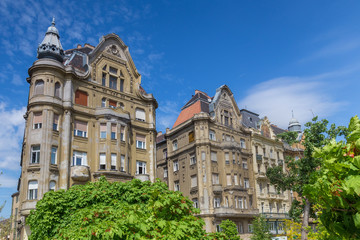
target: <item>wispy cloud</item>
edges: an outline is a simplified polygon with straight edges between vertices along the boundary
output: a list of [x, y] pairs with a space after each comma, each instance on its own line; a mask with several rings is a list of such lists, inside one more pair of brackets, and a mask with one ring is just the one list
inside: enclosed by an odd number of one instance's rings
[[159, 130], [163, 130], [163, 131], [167, 128], [171, 128], [175, 122], [179, 114], [180, 108], [177, 102], [171, 101], [164, 101], [159, 104], [159, 108], [157, 112], [157, 129]]
[[249, 90], [247, 96], [243, 99], [239, 101], [239, 107], [241, 108], [245, 107], [250, 110], [259, 113], [262, 117], [267, 116], [271, 122], [283, 128], [287, 128], [288, 123], [291, 118], [291, 113], [293, 109], [296, 118], [303, 124], [310, 120], [313, 116], [313, 114], [322, 117], [327, 117], [337, 112], [343, 106], [347, 104], [346, 102], [335, 99], [332, 95], [333, 89], [329, 88], [329, 83], [332, 79], [347, 73], [350, 71], [348, 70], [344, 70], [336, 72], [320, 74], [315, 76], [303, 77], [284, 77], [273, 79], [260, 83]]
[[8, 175], [5, 173], [4, 173], [0, 175], [0, 180], [1, 186], [0, 184], [0, 189], [3, 188], [13, 188], [17, 186], [18, 180], [18, 179]]

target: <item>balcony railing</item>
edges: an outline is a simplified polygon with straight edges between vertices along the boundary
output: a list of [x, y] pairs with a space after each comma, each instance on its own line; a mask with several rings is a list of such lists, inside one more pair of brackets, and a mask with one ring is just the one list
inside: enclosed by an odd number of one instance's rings
[[258, 161], [262, 161], [263, 157], [262, 155], [258, 154], [256, 156], [256, 160]]
[[259, 213], [264, 216], [264, 218], [268, 219], [272, 218], [270, 219], [290, 219], [289, 215], [288, 213], [284, 213], [270, 212], [266, 212], [262, 213]]

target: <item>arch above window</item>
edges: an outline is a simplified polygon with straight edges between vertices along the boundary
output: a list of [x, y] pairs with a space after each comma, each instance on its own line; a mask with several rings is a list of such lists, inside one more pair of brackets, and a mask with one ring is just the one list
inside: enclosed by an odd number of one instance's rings
[[37, 95], [44, 94], [44, 81], [42, 80], [37, 80], [35, 83], [34, 91], [34, 95]]
[[55, 97], [59, 97], [60, 99], [61, 95], [61, 86], [59, 82], [56, 82], [55, 85], [54, 91], [54, 95]]

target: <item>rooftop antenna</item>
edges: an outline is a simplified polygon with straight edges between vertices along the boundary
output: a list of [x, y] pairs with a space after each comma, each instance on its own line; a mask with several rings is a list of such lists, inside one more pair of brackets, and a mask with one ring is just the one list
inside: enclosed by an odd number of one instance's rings
[[55, 17], [53, 17], [52, 24], [54, 27], [55, 25]]
[[294, 118], [294, 114], [292, 109], [292, 118]]

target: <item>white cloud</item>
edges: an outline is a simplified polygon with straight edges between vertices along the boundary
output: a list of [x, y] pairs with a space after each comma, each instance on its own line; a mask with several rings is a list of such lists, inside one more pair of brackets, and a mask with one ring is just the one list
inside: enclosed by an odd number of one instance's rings
[[3, 188], [13, 188], [17, 186], [18, 180], [19, 179], [15, 178], [9, 176], [5, 174], [1, 174], [0, 177], [0, 189]]
[[239, 107], [242, 108], [246, 107], [249, 110], [260, 114], [261, 117], [267, 116], [271, 122], [283, 128], [287, 128], [291, 115], [293, 109], [295, 117], [299, 120], [302, 125], [313, 118], [313, 114], [322, 118], [330, 116], [339, 110], [340, 107], [346, 104], [345, 102], [339, 101], [332, 98], [325, 80], [342, 73], [336, 72], [309, 77], [286, 77], [278, 78], [263, 82], [255, 86], [248, 91], [248, 95], [243, 99], [239, 101]]
[[6, 105], [2, 102], [0, 105], [0, 150], [1, 154], [0, 161], [0, 169], [4, 170], [5, 169], [16, 170], [20, 168], [19, 163], [20, 163], [21, 149], [21, 144], [23, 136], [25, 122], [23, 116], [26, 111], [25, 107], [18, 109], [6, 109]]
[[167, 128], [171, 128], [175, 122], [179, 114], [180, 107], [179, 109], [177, 102], [171, 101], [164, 101], [166, 102], [162, 102], [159, 104], [159, 108], [157, 112], [157, 129], [160, 130], [164, 130]]

